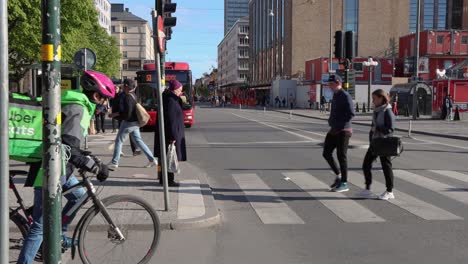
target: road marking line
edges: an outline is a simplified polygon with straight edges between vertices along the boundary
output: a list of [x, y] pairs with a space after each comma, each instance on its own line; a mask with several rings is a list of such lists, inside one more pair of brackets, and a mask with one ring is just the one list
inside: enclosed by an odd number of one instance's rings
[[[397, 206], [423, 219], [428, 220], [460, 220], [464, 218], [462, 218], [447, 211], [426, 202], [418, 199], [405, 193], [399, 191], [395, 189], [393, 189], [396, 199], [388, 200], [388, 202]], [[350, 171], [348, 177], [348, 181], [354, 185], [358, 186], [362, 184], [364, 176], [356, 172]], [[384, 192], [386, 189], [385, 185], [379, 182], [374, 181], [371, 186], [379, 191]]]
[[461, 149], [468, 150], [468, 147], [459, 146], [450, 144], [442, 143], [429, 140], [424, 139], [412, 138], [414, 139], [418, 141], [419, 141], [432, 144], [435, 145], [439, 145], [455, 148]]
[[305, 172], [286, 172], [282, 174], [289, 179], [310, 195], [315, 198], [330, 210], [337, 216], [345, 222], [355, 223], [376, 222], [384, 222], [386, 221], [365, 207], [350, 199], [342, 193], [330, 192], [327, 190], [329, 189], [328, 185], [322, 182], [315, 177]]
[[318, 143], [323, 141], [319, 140], [309, 137], [293, 132], [279, 127], [277, 126], [272, 125], [253, 119], [248, 118], [243, 116], [232, 113], [234, 115], [240, 118], [241, 118], [254, 122], [261, 124], [265, 126], [273, 128], [296, 136], [302, 138]]
[[312, 141], [308, 140], [309, 141], [266, 141], [260, 142], [262, 141], [256, 142], [231, 142], [233, 143], [225, 142], [213, 142], [207, 144], [211, 145], [244, 145], [263, 144], [289, 144], [308, 143], [317, 143], [316, 141]]
[[461, 181], [468, 183], [468, 175], [460, 173], [455, 171], [441, 170], [428, 170], [431, 172], [444, 176]]
[[268, 186], [255, 174], [251, 173], [247, 173], [243, 174], [233, 174], [232, 176], [244, 193], [247, 199], [258, 216], [264, 224], [304, 224], [304, 221]]
[[178, 202], [177, 219], [190, 219], [200, 217], [205, 215], [205, 208], [203, 196], [202, 194], [199, 180], [185, 180], [180, 182], [180, 186], [178, 190]]
[[394, 173], [395, 177], [397, 177], [403, 180], [417, 185], [438, 193], [442, 195], [463, 203], [468, 205], [468, 192], [461, 192], [457, 191], [458, 188], [451, 185], [445, 184], [422, 176], [417, 174], [402, 170], [395, 170]]

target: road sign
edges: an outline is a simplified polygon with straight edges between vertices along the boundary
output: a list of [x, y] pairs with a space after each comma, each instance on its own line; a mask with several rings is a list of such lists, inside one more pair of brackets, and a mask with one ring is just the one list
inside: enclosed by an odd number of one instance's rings
[[83, 48], [79, 50], [79, 51], [75, 53], [74, 58], [74, 62], [77, 67], [82, 70], [87, 70], [91, 69], [96, 65], [97, 59], [96, 54], [91, 49], [85, 48]]
[[164, 25], [163, 18], [160, 16], [158, 16], [157, 19], [157, 25], [158, 49], [159, 53], [163, 54], [165, 51], [165, 43], [166, 37], [164, 29]]
[[214, 86], [213, 85], [209, 85], [209, 89], [212, 90], [214, 90]]

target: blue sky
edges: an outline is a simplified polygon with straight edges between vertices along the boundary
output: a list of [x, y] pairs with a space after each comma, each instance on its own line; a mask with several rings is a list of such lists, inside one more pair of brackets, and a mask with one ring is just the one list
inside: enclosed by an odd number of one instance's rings
[[[177, 18], [177, 26], [173, 28], [172, 38], [168, 43], [167, 49], [168, 51], [167, 59], [174, 61], [182, 61], [190, 63], [192, 70], [194, 79], [199, 77], [205, 72], [211, 71], [212, 66], [217, 67], [217, 46], [223, 38], [224, 32], [224, 1], [220, 0], [173, 0], [177, 5], [177, 10], [175, 14]], [[155, 4], [155, 0], [111, 0], [111, 3], [124, 3], [126, 8], [129, 8], [132, 13], [149, 21], [151, 20], [150, 13]]]

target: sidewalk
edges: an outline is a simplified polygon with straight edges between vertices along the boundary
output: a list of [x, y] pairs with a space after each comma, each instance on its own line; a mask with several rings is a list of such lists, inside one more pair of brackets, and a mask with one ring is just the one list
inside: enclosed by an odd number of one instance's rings
[[[411, 133], [440, 137], [464, 140], [468, 140], [468, 121], [456, 121], [446, 122], [448, 121], [430, 119], [430, 117], [421, 117], [421, 118], [412, 122], [412, 126]], [[307, 109], [292, 109], [292, 115], [322, 120], [328, 120], [329, 113], [320, 113], [320, 111]], [[399, 131], [408, 133], [411, 117], [397, 116], [396, 130]], [[355, 124], [371, 126], [372, 115], [369, 113], [358, 113], [352, 122]], [[286, 114], [291, 114], [291, 109], [271, 109], [274, 111]]]
[[[103, 183], [93, 181], [101, 199], [112, 195], [125, 194], [137, 196], [149, 202], [158, 213], [162, 230], [177, 229], [187, 229], [208, 227], [220, 224], [220, 217], [214, 203], [214, 197], [208, 184], [206, 172], [189, 162], [181, 162], [181, 174], [175, 176], [181, 184], [180, 188], [169, 188], [170, 208], [168, 212], [164, 211], [164, 190], [157, 180], [156, 168], [143, 168], [149, 162], [144, 155], [134, 157], [129, 155], [121, 158], [119, 168], [111, 172], [110, 177]], [[89, 141], [89, 150], [106, 164], [112, 157], [112, 153], [108, 148], [117, 134], [108, 133], [90, 136]], [[23, 187], [25, 176], [20, 176], [14, 181], [27, 206], [32, 205], [33, 197], [33, 189]], [[73, 231], [82, 214], [89, 208], [90, 202], [79, 213], [73, 222], [70, 230]], [[12, 169], [28, 170], [27, 167], [12, 161], [10, 165]], [[12, 192], [9, 192], [9, 206], [16, 206], [16, 200]], [[143, 133], [146, 142], [152, 142], [152, 133]], [[123, 153], [131, 153], [128, 139], [123, 149]], [[134, 221], [130, 217], [127, 221]], [[63, 202], [67, 202], [64, 197]]]

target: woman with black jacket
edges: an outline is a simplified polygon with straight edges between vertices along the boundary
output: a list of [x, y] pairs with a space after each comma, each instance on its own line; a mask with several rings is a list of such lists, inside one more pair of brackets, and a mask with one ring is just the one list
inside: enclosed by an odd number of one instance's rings
[[[374, 107], [373, 119], [369, 139], [372, 143], [372, 139], [392, 136], [395, 129], [395, 117], [392, 111], [388, 94], [384, 90], [380, 89], [372, 92], [372, 98], [375, 108]], [[383, 200], [395, 199], [393, 192], [393, 182], [394, 176], [393, 174], [391, 157], [381, 156], [380, 159], [386, 182], [386, 191], [378, 197]], [[364, 159], [363, 168], [365, 179], [366, 189], [362, 191], [360, 197], [369, 198], [373, 198], [373, 193], [369, 190], [372, 183], [372, 164], [378, 157], [373, 153], [372, 146], [370, 146]]]
[[[164, 91], [162, 96], [163, 102], [165, 135], [166, 151], [170, 144], [175, 144], [178, 160], [179, 161], [187, 161], [186, 142], [185, 138], [184, 115], [182, 105], [183, 103], [181, 98], [183, 86], [178, 80], [170, 80], [168, 89]], [[174, 180], [174, 173], [168, 173], [168, 185], [172, 187], [176, 187], [180, 184]], [[159, 144], [155, 144], [155, 153], [157, 157], [160, 157], [160, 148]], [[157, 126], [155, 136], [156, 141], [159, 137], [159, 131]], [[162, 180], [161, 175], [157, 175], [161, 184], [162, 184]]]

